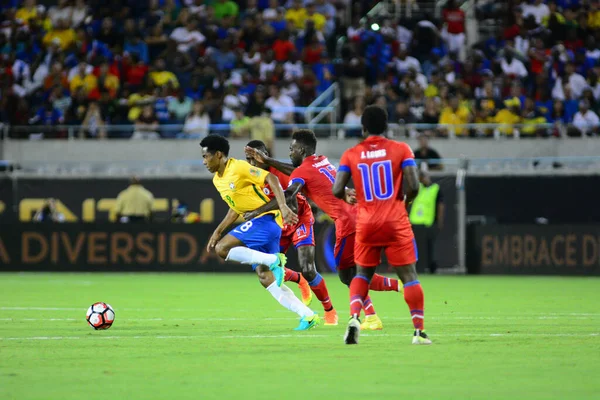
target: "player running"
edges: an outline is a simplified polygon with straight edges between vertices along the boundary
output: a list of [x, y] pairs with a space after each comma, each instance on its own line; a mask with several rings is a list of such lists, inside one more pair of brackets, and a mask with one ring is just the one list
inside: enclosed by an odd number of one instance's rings
[[[334, 252], [339, 277], [342, 282], [349, 286], [356, 273], [356, 266], [354, 260], [354, 242], [356, 219], [356, 208], [333, 196], [332, 187], [336, 174], [336, 170], [326, 157], [315, 155], [317, 141], [313, 132], [309, 130], [298, 130], [293, 135], [290, 147], [290, 157], [292, 165], [278, 161], [252, 148], [246, 148], [247, 156], [276, 169], [290, 176], [290, 187], [285, 191], [287, 195], [294, 196], [302, 190], [306, 196], [314, 201], [316, 205], [334, 220], [336, 231], [336, 241]], [[371, 301], [368, 296], [364, 303], [364, 307], [366, 318], [360, 329], [375, 330], [381, 330], [383, 325], [376, 313]], [[398, 280], [384, 277], [376, 274], [371, 281], [371, 289], [377, 291], [400, 291]], [[349, 202], [353, 195], [354, 191], [349, 189], [347, 193]]]
[[366, 138], [363, 142], [344, 152], [333, 188], [333, 194], [340, 199], [346, 198], [346, 186], [352, 177], [355, 186], [358, 205], [355, 252], [357, 267], [357, 274], [350, 284], [350, 318], [344, 339], [346, 344], [357, 344], [360, 332], [360, 311], [368, 297], [369, 285], [373, 278], [376, 268], [381, 262], [381, 251], [385, 251], [388, 261], [395, 269], [404, 286], [404, 298], [409, 307], [414, 327], [413, 344], [432, 344], [424, 330], [424, 294], [416, 272], [416, 263], [418, 256], [415, 240], [406, 210], [405, 204], [409, 204], [418, 195], [419, 185], [418, 174], [413, 152], [407, 144], [393, 141], [382, 136], [387, 130], [387, 111], [377, 106], [368, 106], [364, 111], [361, 119], [363, 134]]
[[[283, 284], [286, 256], [278, 252], [283, 221], [295, 225], [298, 221], [298, 217], [287, 205], [284, 193], [276, 176], [252, 166], [245, 161], [229, 158], [229, 142], [225, 138], [218, 135], [208, 135], [201, 142], [203, 162], [209, 171], [214, 174], [213, 183], [230, 209], [209, 240], [208, 251], [215, 249], [218, 255], [226, 260], [252, 265], [258, 276], [260, 282], [282, 306], [296, 313], [301, 317], [299, 326], [294, 330], [308, 330], [319, 323], [319, 316], [301, 302], [290, 289]], [[269, 201], [261, 192], [266, 183], [271, 187], [280, 209], [267, 212], [235, 228], [224, 236], [223, 234], [243, 213], [254, 210]]]
[[[300, 194], [288, 198], [288, 204], [293, 200], [300, 221], [294, 225], [284, 225], [280, 243], [280, 251], [285, 254], [293, 242], [298, 252], [298, 258], [302, 273], [298, 273], [285, 267], [285, 281], [291, 281], [299, 284], [304, 304], [309, 305], [312, 299], [311, 289], [322, 304], [324, 311], [325, 325], [338, 325], [338, 315], [331, 302], [325, 280], [317, 271], [315, 263], [315, 246], [313, 226], [314, 220], [312, 210], [305, 197]], [[269, 203], [262, 206], [255, 211], [244, 214], [244, 219], [248, 220], [266, 212], [278, 209], [278, 205], [273, 193], [267, 185], [263, 191], [272, 199]], [[276, 169], [258, 161], [251, 157], [247, 157], [247, 161], [254, 166], [263, 169], [276, 176], [283, 187], [289, 187], [289, 177]], [[264, 154], [269, 155], [265, 144], [258, 140], [252, 140], [246, 146], [255, 149]]]

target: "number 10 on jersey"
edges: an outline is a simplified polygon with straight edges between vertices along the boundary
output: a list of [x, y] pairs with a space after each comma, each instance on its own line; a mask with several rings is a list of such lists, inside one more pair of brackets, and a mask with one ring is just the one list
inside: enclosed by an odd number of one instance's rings
[[392, 164], [390, 160], [386, 160], [373, 163], [371, 165], [363, 163], [357, 164], [357, 166], [361, 174], [362, 183], [365, 199], [368, 202], [375, 200], [373, 199], [384, 200], [390, 199], [394, 193], [393, 179]]

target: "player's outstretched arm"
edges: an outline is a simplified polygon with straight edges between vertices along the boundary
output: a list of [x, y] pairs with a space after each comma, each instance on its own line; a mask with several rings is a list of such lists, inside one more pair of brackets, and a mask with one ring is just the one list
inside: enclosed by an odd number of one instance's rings
[[230, 227], [237, 220], [239, 216], [234, 210], [230, 208], [228, 212], [221, 222], [215, 230], [210, 239], [207, 248], [209, 252], [214, 249], [216, 245], [221, 238], [226, 229]]
[[286, 201], [286, 197], [278, 179], [275, 175], [269, 173], [266, 177], [265, 181], [270, 187], [274, 195], [280, 210], [282, 214], [282, 217], [285, 223], [291, 225], [295, 225], [298, 221], [298, 216], [291, 210]]
[[416, 197], [418, 193], [419, 189], [419, 181], [417, 167], [416, 165], [408, 165], [403, 168], [403, 191], [405, 195], [405, 201], [406, 205], [411, 204]]
[[287, 175], [291, 175], [295, 168], [292, 164], [281, 162], [277, 160], [272, 158], [264, 153], [254, 148], [249, 147], [245, 147], [246, 156], [255, 159], [257, 162], [267, 164], [267, 165], [276, 169]]
[[351, 178], [350, 172], [345, 170], [340, 169], [337, 173], [335, 181], [333, 185], [333, 192], [334, 196], [340, 199], [346, 200], [346, 187], [349, 182]]

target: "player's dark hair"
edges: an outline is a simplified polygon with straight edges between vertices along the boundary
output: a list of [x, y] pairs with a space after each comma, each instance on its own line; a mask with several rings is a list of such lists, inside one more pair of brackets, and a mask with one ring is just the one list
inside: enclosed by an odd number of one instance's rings
[[229, 152], [230, 146], [228, 141], [225, 137], [218, 135], [214, 134], [210, 134], [203, 139], [200, 143], [201, 148], [205, 148], [208, 153], [214, 154], [218, 151], [221, 151], [227, 157]]
[[387, 126], [388, 116], [387, 111], [381, 107], [375, 105], [371, 105], [366, 107], [362, 115], [361, 119], [361, 123], [364, 131], [370, 134], [376, 135], [380, 135], [384, 134], [387, 130]]
[[268, 156], [269, 154], [270, 156], [268, 149], [266, 145], [263, 141], [259, 140], [251, 140], [246, 146], [251, 148], [265, 150]]
[[293, 133], [292, 138], [294, 140], [305, 148], [309, 154], [314, 154], [316, 150], [317, 142], [316, 136], [313, 131], [306, 129], [300, 129]]

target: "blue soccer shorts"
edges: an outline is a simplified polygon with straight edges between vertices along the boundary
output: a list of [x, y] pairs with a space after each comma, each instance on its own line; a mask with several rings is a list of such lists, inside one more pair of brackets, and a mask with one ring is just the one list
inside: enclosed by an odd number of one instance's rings
[[[265, 253], [271, 254], [275, 254], [279, 252], [279, 246], [282, 228], [276, 223], [274, 214], [267, 214], [246, 222], [238, 226], [228, 233], [243, 242], [245, 246], [251, 249]], [[254, 270], [257, 265], [253, 265]]]

